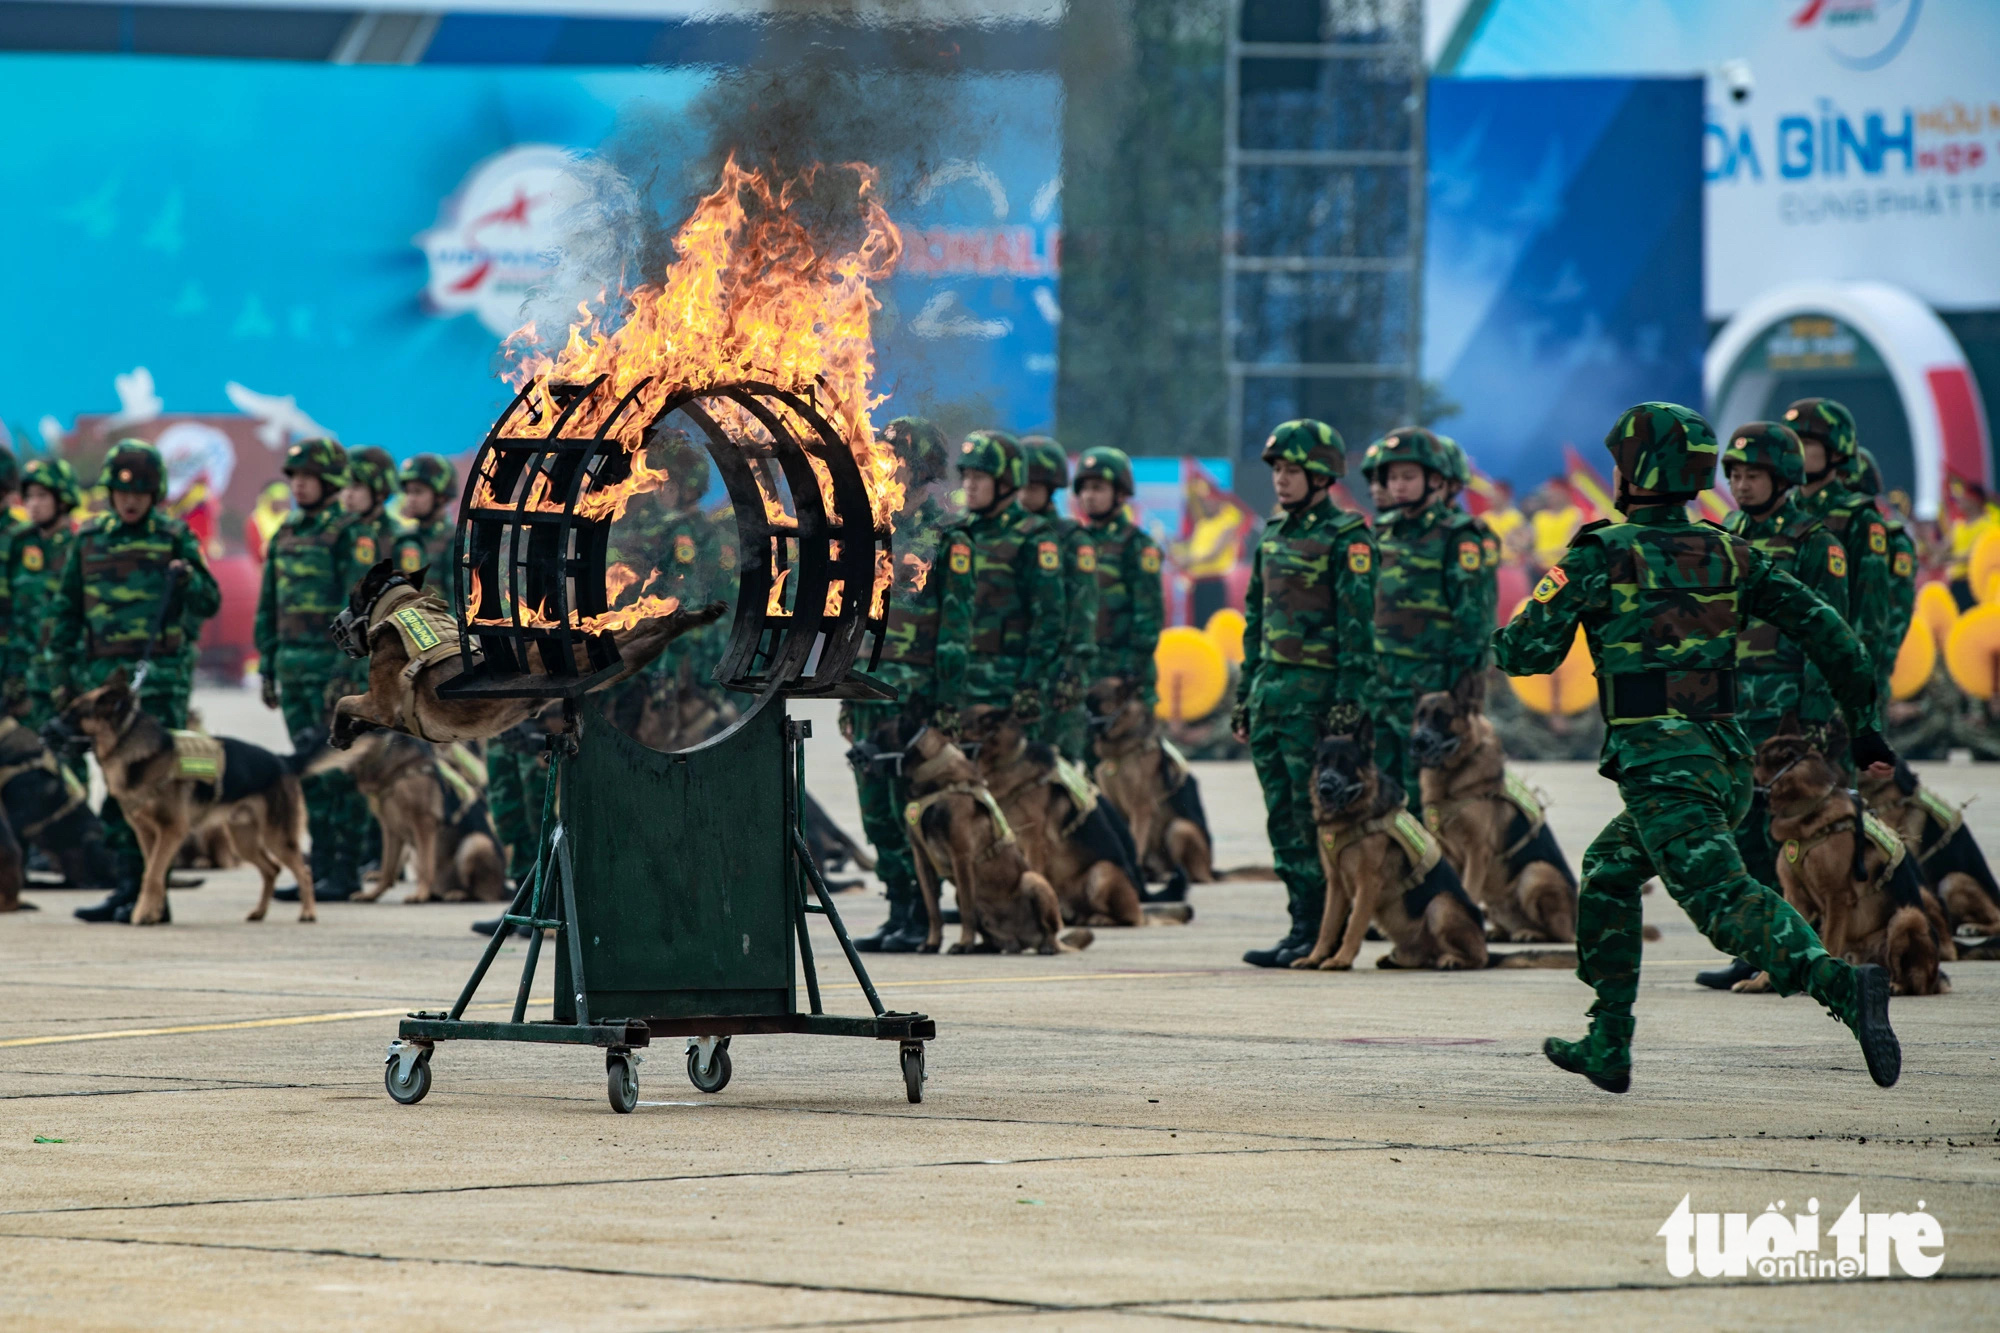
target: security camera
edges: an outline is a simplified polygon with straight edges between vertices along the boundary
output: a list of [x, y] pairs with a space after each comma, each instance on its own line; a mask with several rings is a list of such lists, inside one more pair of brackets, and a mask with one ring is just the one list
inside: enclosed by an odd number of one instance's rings
[[1754, 79], [1749, 61], [1739, 58], [1724, 62], [1720, 67], [1719, 72], [1728, 90], [1731, 100], [1739, 104], [1747, 102], [1752, 96], [1754, 89]]

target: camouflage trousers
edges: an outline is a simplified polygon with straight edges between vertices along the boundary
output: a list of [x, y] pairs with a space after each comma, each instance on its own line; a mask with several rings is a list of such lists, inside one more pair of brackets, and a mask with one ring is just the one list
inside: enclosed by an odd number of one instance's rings
[[1267, 812], [1267, 830], [1277, 875], [1284, 884], [1295, 932], [1317, 932], [1325, 901], [1325, 881], [1317, 850], [1317, 830], [1312, 808], [1312, 775], [1321, 721], [1332, 699], [1334, 673], [1307, 668], [1265, 665], [1254, 685], [1250, 700], [1249, 741], [1253, 765], [1261, 787]]
[[548, 771], [548, 757], [539, 737], [528, 739], [509, 734], [488, 742], [485, 753], [488, 775], [487, 803], [508, 864], [508, 874], [518, 880], [530, 873], [537, 854]]
[[1578, 976], [1597, 993], [1591, 1016], [1629, 1017], [1636, 996], [1641, 956], [1641, 886], [1656, 873], [1699, 930], [1718, 948], [1766, 972], [1780, 995], [1804, 991], [1839, 1013], [1851, 990], [1851, 968], [1827, 954], [1810, 925], [1775, 891], [1746, 874], [1732, 833], [1748, 812], [1752, 793], [1749, 775], [1718, 756], [1673, 759], [1622, 770], [1618, 780], [1625, 808], [1596, 838], [1585, 853], [1577, 920]]
[[[864, 834], [876, 851], [876, 870], [891, 904], [917, 901], [919, 888], [914, 859], [905, 826], [904, 809], [909, 799], [908, 784], [900, 778], [891, 778], [881, 768], [855, 768], [856, 786]], [[865, 739], [881, 724], [895, 720], [903, 711], [903, 704], [857, 704], [850, 704], [843, 719], [855, 739]]]
[[1421, 803], [1415, 799], [1418, 775], [1410, 760], [1409, 743], [1418, 697], [1436, 688], [1448, 688], [1420, 678], [1392, 678], [1385, 676], [1378, 680], [1375, 704], [1371, 712], [1376, 739], [1375, 757], [1378, 769], [1412, 796], [1413, 807]]
[[[302, 780], [316, 874], [350, 879], [367, 857], [369, 846], [380, 838], [372, 813], [348, 773], [328, 772]], [[288, 733], [299, 746], [302, 737], [325, 734], [331, 701], [344, 691], [348, 678], [343, 674], [281, 672], [277, 677], [282, 714]]]

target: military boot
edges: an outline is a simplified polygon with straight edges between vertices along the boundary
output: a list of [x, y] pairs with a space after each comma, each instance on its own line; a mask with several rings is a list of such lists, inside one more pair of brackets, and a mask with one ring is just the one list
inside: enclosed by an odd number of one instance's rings
[[1242, 960], [1252, 966], [1266, 968], [1287, 967], [1293, 960], [1310, 952], [1317, 938], [1319, 921], [1300, 910], [1301, 905], [1295, 894], [1289, 904], [1293, 924], [1286, 936], [1271, 948], [1249, 950], [1242, 956]]
[[1725, 967], [1697, 973], [1695, 977], [1697, 984], [1716, 990], [1730, 990], [1737, 984], [1756, 976], [1760, 969], [1738, 957]]
[[1808, 992], [1853, 1032], [1860, 1045], [1872, 1080], [1880, 1087], [1894, 1086], [1900, 1075], [1901, 1046], [1889, 1023], [1888, 1010], [1891, 988], [1888, 971], [1875, 964], [1852, 966], [1839, 959], [1825, 957], [1816, 961], [1808, 982]]
[[1590, 1033], [1583, 1041], [1572, 1042], [1553, 1037], [1545, 1039], [1543, 1049], [1545, 1056], [1561, 1069], [1584, 1076], [1597, 1087], [1619, 1095], [1628, 1091], [1630, 1084], [1630, 1045], [1635, 1021], [1630, 1014], [1598, 1014], [1593, 1017]]
[[140, 893], [140, 872], [120, 867], [116, 886], [106, 898], [95, 905], [76, 908], [73, 913], [78, 919], [92, 923], [110, 923], [120, 919], [118, 915], [121, 909], [126, 913], [124, 919], [129, 921], [130, 912]]
[[904, 933], [910, 914], [910, 902], [907, 897], [893, 896], [889, 900], [888, 915], [881, 927], [872, 934], [854, 938], [852, 942], [857, 951], [866, 952], [901, 951], [888, 949], [887, 945], [890, 940], [898, 938]]
[[900, 932], [883, 940], [880, 951], [887, 953], [914, 953], [922, 950], [929, 938], [929, 918], [919, 893], [913, 888], [905, 899], [905, 912]]

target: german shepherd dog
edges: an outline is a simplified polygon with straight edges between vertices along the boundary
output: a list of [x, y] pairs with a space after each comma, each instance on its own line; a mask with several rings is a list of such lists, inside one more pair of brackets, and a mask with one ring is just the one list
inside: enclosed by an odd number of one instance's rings
[[102, 823], [88, 805], [86, 788], [59, 765], [58, 758], [37, 732], [13, 718], [0, 716], [0, 833], [0, 911], [17, 910], [19, 891], [22, 886], [21, 855], [35, 848], [48, 855], [63, 875], [62, 887], [110, 887], [116, 879], [116, 866], [106, 845]]
[[[369, 659], [368, 693], [343, 697], [336, 703], [328, 743], [344, 750], [363, 732], [383, 728], [435, 742], [472, 741], [495, 737], [551, 705], [540, 699], [440, 699], [437, 687], [463, 674], [463, 661], [455, 652], [421, 668], [410, 681], [402, 677], [410, 659], [401, 635], [386, 616], [378, 622], [371, 619], [377, 604], [394, 588], [405, 587], [422, 592], [427, 569], [405, 576], [384, 559], [361, 578], [352, 592], [348, 609], [336, 619], [333, 634], [350, 656]], [[621, 673], [593, 688], [593, 694], [621, 683], [653, 660], [679, 635], [719, 619], [728, 607], [719, 601], [698, 609], [682, 608], [613, 633], [624, 665]]]
[[1424, 817], [1471, 897], [1485, 908], [1489, 940], [1574, 942], [1578, 884], [1535, 799], [1507, 778], [1502, 747], [1492, 723], [1483, 715], [1485, 677], [1469, 671], [1452, 690], [1427, 693], [1417, 701], [1409, 748], [1417, 765]]
[[[1810, 738], [1780, 734], [1757, 747], [1754, 780], [1768, 792], [1771, 838], [1780, 845], [1778, 874], [1786, 900], [1814, 924], [1828, 953], [1855, 963], [1876, 963], [1888, 970], [1893, 995], [1937, 995], [1950, 989], [1939, 963], [1952, 957], [1951, 935], [1936, 897], [1924, 888], [1914, 862], [1885, 827], [1879, 840], [1865, 829], [1863, 806]], [[1769, 978], [1762, 974], [1734, 986], [1737, 991], [1769, 990]]]
[[440, 756], [430, 744], [392, 732], [367, 735], [346, 751], [323, 749], [304, 766], [307, 777], [336, 768], [348, 772], [376, 815], [382, 834], [381, 862], [373, 885], [356, 896], [356, 901], [375, 901], [400, 880], [406, 855], [413, 855], [416, 887], [404, 902], [459, 901], [499, 902], [508, 900], [505, 865], [481, 789], [472, 790], [467, 780], [442, 771], [451, 758]]
[[982, 781], [998, 802], [1031, 867], [1053, 886], [1067, 925], [1132, 927], [1147, 924], [1184, 923], [1193, 916], [1187, 903], [1141, 904], [1140, 874], [1103, 801], [1094, 793], [1075, 793], [1062, 779], [1053, 747], [1029, 741], [1012, 712], [1004, 708], [976, 707], [967, 711], [966, 731], [977, 742], [976, 764]]
[[[1327, 896], [1315, 948], [1290, 964], [1294, 969], [1351, 970], [1371, 920], [1393, 945], [1377, 966], [1388, 968], [1480, 969], [1490, 965], [1480, 911], [1466, 893], [1455, 871], [1407, 808], [1403, 790], [1375, 767], [1373, 725], [1364, 719], [1352, 734], [1323, 736], [1316, 751], [1312, 795]], [[1429, 854], [1419, 859], [1414, 848], [1428, 844]]]
[[1086, 696], [1096, 762], [1092, 776], [1103, 794], [1122, 815], [1139, 850], [1140, 868], [1145, 875], [1176, 885], [1183, 894], [1187, 883], [1214, 883], [1212, 842], [1195, 775], [1173, 760], [1162, 743], [1158, 720], [1132, 682], [1122, 677], [1108, 677], [1095, 682]]
[[1928, 888], [1937, 895], [1956, 930], [1986, 936], [2000, 935], [2000, 887], [1962, 815], [1924, 787], [1906, 764], [1899, 764], [1894, 774], [1878, 778], [1864, 772], [1859, 775], [1858, 788], [1872, 811], [1900, 836]]
[[921, 726], [901, 750], [901, 765], [913, 798], [908, 813], [915, 863], [930, 925], [923, 952], [937, 952], [942, 941], [939, 880], [948, 877], [956, 888], [962, 934], [947, 952], [1055, 953], [1088, 946], [1093, 936], [1087, 928], [1065, 932], [1058, 897], [1047, 879], [1031, 869], [999, 806], [981, 782], [978, 769], [950, 739], [934, 727]]
[[169, 729], [142, 710], [121, 667], [100, 687], [76, 697], [57, 718], [62, 728], [88, 738], [111, 795], [117, 799], [138, 840], [144, 860], [140, 894], [130, 918], [135, 925], [157, 924], [164, 915], [168, 874], [188, 834], [225, 829], [236, 851], [256, 865], [262, 877], [261, 896], [246, 919], [259, 922], [268, 910], [280, 866], [292, 873], [299, 885], [300, 922], [316, 920], [312, 875], [301, 849], [306, 813], [299, 778], [283, 758], [260, 747], [230, 738], [218, 738], [222, 762], [219, 780], [188, 776]]

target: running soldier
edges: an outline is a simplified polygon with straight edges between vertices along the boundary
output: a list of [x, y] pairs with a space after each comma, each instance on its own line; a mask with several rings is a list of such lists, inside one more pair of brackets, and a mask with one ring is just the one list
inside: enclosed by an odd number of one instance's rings
[[1054, 677], [1066, 644], [1061, 539], [1045, 520], [1011, 503], [1026, 478], [1018, 441], [1001, 431], [976, 431], [961, 444], [959, 466], [967, 513], [942, 536], [945, 564], [935, 668], [935, 717], [942, 730], [955, 734], [961, 704], [1007, 707], [1031, 733], [1044, 714], [1043, 684]]
[[841, 734], [857, 747], [850, 752], [864, 832], [876, 851], [876, 873], [884, 883], [889, 909], [886, 923], [874, 934], [854, 939], [857, 950], [899, 953], [918, 951], [926, 940], [929, 924], [903, 819], [909, 799], [907, 782], [877, 761], [869, 748], [880, 728], [893, 724], [897, 741], [906, 743], [934, 712], [933, 671], [941, 614], [940, 592], [943, 582], [936, 567], [941, 536], [950, 519], [941, 495], [949, 461], [947, 439], [937, 426], [925, 418], [902, 417], [889, 422], [881, 434], [902, 462], [903, 505], [894, 522], [895, 570], [887, 607], [882, 654], [874, 678], [899, 692], [895, 701], [854, 701], [842, 705]]
[[1164, 617], [1161, 550], [1148, 534], [1131, 520], [1124, 508], [1135, 491], [1130, 460], [1122, 450], [1096, 446], [1081, 455], [1072, 484], [1095, 550], [1096, 575], [1095, 676], [1123, 676], [1140, 690], [1147, 705], [1157, 703], [1155, 654]]
[[23, 491], [29, 524], [0, 547], [0, 677], [4, 677], [6, 711], [37, 730], [53, 717], [46, 657], [50, 647], [51, 613], [77, 533], [72, 516], [82, 496], [73, 468], [62, 459], [37, 459], [25, 468]]
[[[346, 606], [352, 585], [378, 558], [377, 534], [356, 523], [336, 498], [348, 481], [349, 458], [339, 444], [329, 439], [314, 439], [292, 445], [283, 464], [295, 507], [272, 537], [264, 566], [254, 629], [265, 706], [281, 709], [295, 749], [311, 749], [322, 743], [331, 707], [353, 679], [352, 663], [331, 641], [327, 626]], [[303, 781], [311, 839], [311, 864], [316, 900], [344, 901], [358, 889], [359, 858], [373, 823], [366, 804], [346, 772], [329, 772]], [[277, 895], [297, 894], [291, 885]]]
[[[183, 640], [220, 609], [220, 590], [206, 565], [199, 540], [185, 524], [161, 511], [166, 489], [166, 470], [154, 446], [135, 440], [121, 440], [107, 453], [99, 482], [107, 491], [112, 512], [87, 525], [70, 547], [59, 586], [48, 608], [47, 666], [50, 706], [58, 710], [77, 695], [96, 688], [121, 669], [130, 680], [143, 662], [148, 663], [137, 697], [141, 708], [171, 729], [185, 728], [192, 683], [192, 655], [182, 654]], [[101, 904], [76, 909], [75, 916], [89, 922], [130, 921], [144, 864], [138, 843], [115, 798], [107, 796], [101, 810], [107, 846], [116, 859], [116, 888]], [[161, 923], [171, 922], [170, 906]]]
[[455, 472], [449, 461], [434, 453], [420, 453], [407, 460], [396, 474], [402, 495], [401, 515], [408, 525], [396, 534], [393, 549], [396, 570], [408, 576], [428, 568], [426, 584], [449, 602], [454, 594], [450, 564], [455, 530], [447, 505], [455, 495]]
[[1328, 492], [1345, 471], [1345, 443], [1330, 426], [1310, 419], [1278, 425], [1262, 449], [1283, 515], [1266, 525], [1256, 549], [1246, 599], [1245, 653], [1231, 726], [1238, 740], [1248, 742], [1267, 811], [1267, 829], [1278, 875], [1286, 889], [1291, 929], [1277, 945], [1242, 955], [1252, 966], [1281, 968], [1310, 951], [1317, 937], [1326, 896], [1311, 795], [1314, 756], [1322, 725], [1355, 726], [1372, 701], [1374, 676], [1372, 616], [1375, 598], [1376, 546], [1364, 519], [1335, 505]]
[[1046, 683], [1048, 712], [1041, 729], [1042, 737], [1073, 763], [1085, 763], [1089, 745], [1088, 716], [1083, 697], [1096, 676], [1096, 633], [1098, 613], [1098, 554], [1092, 532], [1085, 525], [1061, 512], [1054, 498], [1070, 484], [1067, 456], [1057, 441], [1045, 436], [1028, 436], [1021, 441], [1026, 480], [1017, 499], [1021, 508], [1050, 524], [1060, 536], [1065, 592], [1065, 649], [1054, 676]]
[[1779, 994], [1808, 993], [1856, 1033], [1873, 1080], [1886, 1087], [1898, 1078], [1901, 1051], [1888, 1021], [1889, 979], [1880, 966], [1854, 966], [1827, 954], [1811, 927], [1779, 894], [1746, 875], [1731, 833], [1750, 807], [1751, 753], [1737, 719], [1736, 652], [1748, 618], [1769, 621], [1798, 645], [1830, 684], [1851, 731], [1856, 765], [1886, 774], [1896, 758], [1882, 737], [1868, 656], [1838, 613], [1740, 537], [1689, 519], [1685, 506], [1713, 482], [1719, 445], [1707, 422], [1687, 407], [1647, 402], [1624, 412], [1605, 439], [1617, 466], [1620, 521], [1588, 523], [1538, 584], [1526, 608], [1493, 640], [1500, 669], [1515, 676], [1550, 673], [1570, 651], [1578, 625], [1585, 629], [1608, 726], [1599, 771], [1618, 783], [1624, 807], [1585, 854], [1577, 920], [1578, 976], [1597, 993], [1584, 1040], [1546, 1039], [1543, 1053], [1556, 1065], [1616, 1094], [1627, 1090], [1641, 947], [1641, 889], [1654, 874], [1712, 943], [1767, 973]]
[[1379, 680], [1375, 715], [1378, 767], [1406, 791], [1414, 790], [1414, 774], [1409, 766], [1408, 738], [1417, 698], [1426, 693], [1451, 689], [1465, 673], [1485, 670], [1487, 640], [1493, 624], [1484, 544], [1475, 520], [1450, 503], [1448, 453], [1436, 435], [1418, 426], [1394, 430], [1381, 438], [1375, 467], [1396, 509], [1375, 531], [1381, 566], [1374, 582], [1374, 646]]

